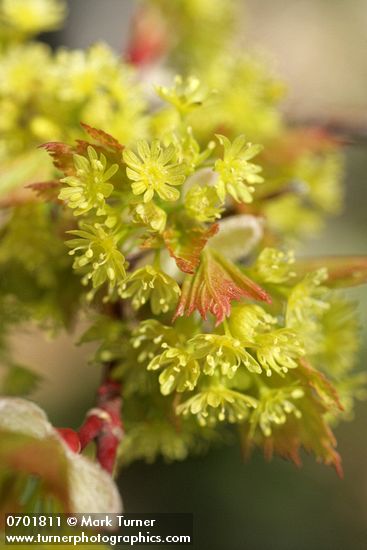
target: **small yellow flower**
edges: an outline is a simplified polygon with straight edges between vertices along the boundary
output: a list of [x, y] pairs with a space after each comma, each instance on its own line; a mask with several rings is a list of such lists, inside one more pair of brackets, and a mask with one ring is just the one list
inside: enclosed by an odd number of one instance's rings
[[109, 197], [113, 191], [114, 187], [110, 180], [115, 175], [118, 170], [118, 164], [113, 164], [107, 168], [107, 159], [102, 152], [99, 156], [93, 147], [88, 146], [88, 158], [75, 154], [73, 158], [76, 171], [76, 175], [63, 178], [61, 182], [68, 185], [60, 190], [59, 199], [67, 202], [68, 206], [73, 209], [76, 216], [84, 214], [95, 208], [97, 215], [105, 214], [106, 210], [105, 199]]
[[163, 395], [168, 395], [175, 390], [179, 392], [191, 391], [195, 388], [200, 375], [200, 367], [198, 362], [185, 350], [181, 348], [173, 347], [163, 343], [162, 348], [163, 350], [161, 354], [154, 357], [148, 366], [148, 370], [153, 371], [163, 369], [159, 377], [160, 388]]
[[292, 251], [284, 252], [280, 250], [272, 248], [264, 248], [260, 254], [254, 267], [254, 273], [261, 282], [277, 284], [287, 283], [296, 277], [296, 273], [293, 268], [295, 263], [294, 253]]
[[246, 139], [242, 135], [238, 137], [231, 143], [227, 137], [219, 135], [217, 137], [224, 149], [223, 159], [218, 159], [215, 164], [215, 170], [219, 177], [217, 185], [217, 191], [221, 200], [224, 201], [226, 194], [232, 195], [235, 201], [240, 202], [249, 203], [253, 201], [253, 194], [255, 190], [254, 185], [264, 182], [263, 178], [259, 174], [261, 171], [261, 167], [249, 161], [258, 154], [262, 149], [262, 145], [254, 145], [250, 143], [246, 143]]
[[175, 280], [161, 271], [149, 265], [137, 270], [130, 275], [124, 284], [121, 296], [124, 298], [132, 297], [132, 304], [134, 309], [138, 309], [150, 300], [152, 312], [156, 315], [167, 312], [176, 305], [181, 290]]
[[244, 365], [250, 372], [257, 373], [261, 373], [261, 368], [257, 361], [245, 350], [240, 341], [227, 335], [207, 334], [199, 334], [189, 341], [194, 349], [193, 356], [197, 359], [205, 359], [203, 370], [205, 374], [212, 376], [216, 370], [221, 371], [223, 375], [232, 378], [240, 365]]
[[183, 115], [187, 114], [203, 104], [208, 97], [209, 93], [199, 79], [194, 76], [190, 76], [186, 79], [179, 75], [177, 75], [174, 80], [174, 85], [170, 88], [163, 86], [156, 86], [156, 91], [161, 98], [172, 105]]
[[161, 208], [156, 205], [152, 200], [151, 202], [147, 203], [140, 203], [135, 206], [132, 212], [132, 215], [134, 223], [147, 226], [154, 231], [161, 233], [163, 232], [166, 226], [167, 216], [166, 212]]
[[79, 225], [81, 229], [69, 231], [69, 233], [76, 237], [66, 242], [67, 246], [71, 248], [70, 255], [75, 257], [73, 267], [85, 274], [81, 282], [86, 286], [91, 280], [93, 288], [87, 295], [87, 300], [92, 300], [97, 289], [107, 282], [108, 286], [108, 297], [112, 294], [115, 289], [120, 289], [126, 275], [126, 265], [125, 258], [119, 249], [120, 232], [116, 231], [111, 231], [100, 224], [95, 223], [94, 225], [83, 223]]
[[264, 387], [261, 392], [257, 407], [252, 414], [250, 420], [250, 433], [253, 437], [258, 426], [266, 438], [272, 435], [272, 427], [284, 425], [287, 421], [289, 415], [293, 415], [297, 419], [301, 418], [302, 414], [298, 407], [293, 402], [304, 397], [304, 391], [299, 387], [290, 387], [270, 389]]
[[215, 187], [195, 185], [196, 186], [191, 187], [187, 193], [185, 199], [185, 207], [190, 217], [202, 222], [213, 222], [221, 217], [221, 213], [223, 210], [220, 206], [220, 201]]
[[185, 417], [192, 415], [196, 417], [199, 424], [203, 426], [208, 425], [214, 426], [218, 421], [222, 422], [226, 421], [230, 423], [243, 422], [249, 415], [249, 409], [257, 407], [257, 400], [251, 396], [229, 389], [222, 385], [213, 385], [202, 391], [180, 404], [176, 409], [176, 413]]
[[126, 173], [129, 179], [133, 181], [132, 186], [132, 190], [135, 195], [139, 195], [143, 194], [143, 201], [146, 203], [152, 200], [155, 193], [163, 200], [170, 201], [174, 201], [178, 199], [180, 195], [179, 191], [171, 186], [178, 186], [182, 185], [185, 179], [186, 166], [183, 164], [178, 164], [172, 161], [176, 153], [176, 148], [172, 144], [164, 149], [158, 140], [154, 140], [150, 146], [144, 139], [137, 142], [137, 148], [138, 156], [130, 150], [125, 149], [123, 155], [124, 160], [127, 165]]
[[303, 344], [296, 331], [282, 328], [281, 328], [268, 333], [260, 334], [256, 337], [255, 344], [250, 346], [255, 349], [258, 361], [265, 371], [267, 376], [271, 376], [273, 371], [282, 376], [287, 373], [289, 369], [293, 369], [298, 367], [298, 361], [300, 357], [304, 356], [305, 352]]

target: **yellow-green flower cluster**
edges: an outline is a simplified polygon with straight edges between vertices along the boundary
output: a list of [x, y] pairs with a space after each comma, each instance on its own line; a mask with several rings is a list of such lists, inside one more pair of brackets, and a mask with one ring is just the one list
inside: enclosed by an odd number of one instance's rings
[[268, 283], [280, 284], [292, 281], [296, 275], [294, 268], [295, 259], [293, 251], [284, 252], [273, 248], [264, 248], [261, 252], [257, 260], [254, 270], [255, 275], [261, 282]]
[[[71, 272], [71, 260], [65, 252], [65, 246], [63, 240], [63, 223], [55, 219], [53, 209], [48, 205], [32, 201], [12, 209], [9, 219], [6, 224], [2, 224], [0, 230], [0, 274], [0, 299], [3, 310], [4, 322], [4, 332], [6, 325], [30, 318], [52, 329], [65, 325], [69, 325], [80, 304], [81, 285]], [[0, 348], [0, 363], [2, 357]]]
[[185, 197], [185, 207], [188, 214], [195, 219], [202, 222], [213, 222], [218, 219], [220, 219], [223, 209], [220, 205], [220, 201], [216, 187], [205, 185], [193, 185], [188, 191]]
[[[207, 160], [212, 154], [215, 148], [215, 141], [210, 141], [202, 151], [201, 146], [194, 135], [192, 128], [189, 126], [182, 130], [179, 125], [174, 132], [168, 132], [168, 134], [163, 134], [163, 140], [169, 143], [172, 141], [176, 148], [176, 152], [178, 161], [186, 165], [186, 174], [193, 174], [199, 167], [204, 166]], [[209, 160], [206, 164], [210, 164]]]
[[110, 296], [116, 287], [121, 294], [126, 274], [126, 264], [125, 259], [118, 246], [121, 236], [117, 230], [109, 230], [101, 224], [96, 223], [93, 225], [82, 224], [81, 229], [69, 231], [75, 238], [69, 240], [65, 243], [72, 249], [69, 254], [76, 257], [73, 265], [76, 270], [81, 271], [84, 275], [82, 281], [86, 286], [91, 280], [93, 289], [88, 293], [88, 299], [92, 300], [96, 291], [106, 282], [108, 285], [108, 292]]
[[67, 202], [68, 206], [73, 209], [76, 216], [86, 213], [93, 209], [96, 209], [96, 214], [101, 215], [105, 213], [105, 199], [110, 196], [114, 188], [110, 180], [118, 170], [118, 164], [113, 164], [107, 168], [107, 163], [106, 158], [102, 152], [99, 156], [92, 147], [87, 147], [88, 159], [80, 155], [74, 155], [74, 163], [76, 171], [76, 175], [67, 177], [61, 180], [69, 186], [62, 189], [59, 195], [60, 199]]
[[129, 179], [133, 182], [131, 186], [132, 190], [135, 195], [143, 195], [142, 198], [145, 204], [152, 200], [156, 193], [162, 200], [171, 201], [176, 201], [179, 197], [181, 193], [174, 187], [182, 185], [185, 179], [185, 167], [177, 163], [175, 159], [176, 150], [173, 144], [165, 148], [156, 140], [150, 145], [145, 141], [138, 141], [137, 146], [137, 151], [138, 155], [131, 150], [125, 149], [123, 155], [124, 160], [127, 166], [126, 172]]
[[138, 309], [150, 301], [151, 310], [154, 315], [158, 315], [161, 313], [166, 313], [176, 305], [180, 294], [180, 288], [175, 280], [170, 277], [160, 270], [149, 265], [137, 270], [128, 276], [123, 285], [121, 293], [121, 298], [132, 298], [132, 304], [134, 309]]
[[175, 107], [182, 117], [203, 104], [207, 98], [208, 94], [207, 90], [205, 90], [201, 81], [197, 77], [191, 76], [184, 80], [181, 75], [177, 75], [174, 80], [174, 84], [172, 88], [169, 88], [165, 86], [157, 86], [156, 89], [158, 94], [162, 99]]
[[268, 331], [272, 325], [276, 324], [276, 319], [266, 311], [263, 307], [252, 304], [246, 305], [235, 305], [232, 309], [229, 324], [231, 332], [236, 338], [250, 342], [254, 341], [255, 337]]
[[134, 350], [138, 350], [139, 354], [137, 358], [139, 363], [148, 363], [158, 354], [161, 349], [162, 344], [169, 345], [167, 344], [173, 345], [177, 344], [178, 336], [173, 328], [166, 326], [154, 319], [150, 319], [140, 323], [139, 325], [133, 333], [131, 343]]
[[254, 358], [242, 347], [240, 341], [230, 336], [214, 334], [202, 334], [194, 337], [190, 342], [193, 348], [193, 357], [204, 360], [203, 372], [211, 377], [217, 371], [232, 379], [240, 365], [244, 365], [250, 372], [257, 373], [261, 373], [261, 368]]
[[[259, 306], [237, 306], [235, 315], [230, 317], [225, 333], [198, 334], [189, 340], [185, 340], [185, 335], [181, 335], [169, 328], [158, 324], [144, 324], [134, 338], [133, 343], [134, 347], [139, 349], [140, 362], [146, 362], [148, 370], [160, 370], [159, 382], [162, 394], [166, 395], [175, 391], [186, 394], [195, 391], [196, 395], [190, 398], [178, 407], [178, 411], [194, 414], [199, 422], [204, 423], [209, 414], [211, 426], [217, 420], [231, 419], [231, 423], [243, 419], [249, 403], [256, 408], [255, 394], [236, 391], [240, 389], [262, 388], [262, 396], [267, 386], [261, 373], [271, 376], [273, 371], [284, 378], [290, 369], [296, 369], [300, 358], [304, 355], [304, 349], [296, 332], [285, 328], [273, 328], [277, 321]], [[244, 388], [243, 383], [243, 373], [248, 373]], [[231, 334], [232, 327], [236, 337]], [[219, 395], [223, 389], [224, 396]]]
[[223, 159], [218, 159], [215, 164], [215, 170], [219, 177], [217, 187], [218, 195], [223, 202], [227, 193], [233, 197], [238, 202], [242, 202], [249, 203], [253, 201], [253, 194], [255, 190], [255, 185], [263, 182], [263, 178], [258, 174], [261, 172], [261, 166], [248, 162], [261, 151], [262, 147], [257, 145], [253, 145], [246, 142], [246, 138], [242, 136], [237, 137], [232, 144], [226, 136], [217, 136], [224, 149]]
[[[47, 46], [35, 42], [25, 43], [17, 41], [11, 41], [0, 52], [0, 103], [1, 117], [0, 162], [4, 162], [35, 149], [40, 144], [51, 141], [71, 140], [84, 137], [79, 122], [84, 122], [109, 132], [125, 143], [129, 143], [137, 138], [146, 136], [146, 123], [144, 113], [146, 103], [132, 68], [123, 63], [106, 45], [98, 44], [86, 51], [61, 49], [53, 54]], [[43, 155], [43, 162], [51, 174], [46, 155]], [[22, 183], [20, 175], [13, 185]], [[25, 3], [31, 5], [33, 0]]]
[[[353, 373], [358, 343], [354, 306], [333, 291], [331, 286], [365, 281], [367, 260], [358, 258], [355, 264], [334, 261], [318, 262], [300, 261], [284, 248], [285, 238], [320, 225], [323, 214], [337, 212], [342, 198], [339, 185], [340, 161], [334, 139], [321, 132], [288, 128], [277, 107], [283, 88], [269, 73], [264, 63], [247, 55], [234, 55], [229, 44], [235, 26], [232, 0], [149, 0], [149, 8], [140, 12], [147, 33], [131, 37], [135, 48], [148, 48], [147, 60], [162, 54], [168, 64], [155, 98], [146, 87], [145, 72], [133, 68], [100, 43], [85, 51], [61, 49], [53, 53], [44, 45], [24, 41], [38, 30], [57, 27], [63, 13], [62, 3], [55, 0], [0, 0], [0, 101], [1, 204], [5, 206], [0, 228], [0, 304], [16, 303], [35, 319], [59, 318], [69, 325], [79, 307], [94, 323], [82, 341], [100, 341], [94, 362], [108, 367], [110, 376], [122, 385], [125, 436], [120, 451], [125, 463], [140, 457], [150, 461], [160, 454], [173, 461], [225, 437], [225, 424], [238, 424], [244, 448], [262, 446], [267, 454], [278, 453], [298, 462], [299, 446], [313, 451], [319, 459], [340, 468], [329, 423], [337, 420], [341, 403], [350, 417], [354, 396], [362, 396], [363, 378]], [[166, 81], [178, 68], [183, 73], [170, 84]], [[143, 41], [151, 36], [149, 24], [159, 45]], [[64, 241], [71, 236], [69, 257], [65, 252]], [[22, 185], [38, 180], [29, 190]], [[174, 17], [176, 36], [170, 35]], [[139, 64], [139, 56], [125, 57]]]
[[297, 419], [301, 418], [302, 414], [294, 402], [304, 396], [304, 392], [301, 388], [293, 387], [286, 387], [279, 389], [273, 389], [263, 388], [260, 394], [260, 399], [257, 405], [256, 410], [252, 413], [250, 421], [251, 431], [254, 435], [258, 426], [261, 429], [265, 437], [269, 437], [272, 433], [272, 426], [276, 427], [287, 423], [287, 415], [293, 414]]
[[147, 203], [139, 203], [134, 207], [132, 212], [132, 216], [134, 223], [144, 226], [148, 227], [152, 230], [162, 234], [166, 226], [167, 216], [166, 211], [156, 205], [153, 201], [151, 201]]
[[267, 376], [271, 376], [273, 371], [281, 375], [287, 374], [288, 370], [297, 368], [299, 358], [304, 355], [304, 350], [302, 341], [296, 332], [288, 329], [280, 329], [259, 335], [251, 346], [255, 349], [257, 358], [260, 364], [266, 372]]
[[257, 401], [253, 398], [249, 396], [229, 389], [224, 386], [219, 385], [217, 386], [212, 386], [188, 399], [188, 400], [178, 406], [177, 410], [177, 414], [186, 416], [190, 414], [197, 417], [198, 421], [201, 425], [212, 424], [226, 421], [230, 423], [236, 423], [244, 421], [249, 415], [249, 409], [257, 407]]
[[328, 289], [323, 284], [327, 278], [327, 269], [321, 269], [317, 271], [309, 273], [299, 282], [293, 287], [288, 299], [286, 315], [286, 325], [291, 328], [300, 329], [305, 334], [308, 332], [317, 332], [318, 322], [321, 315], [329, 309], [329, 304], [327, 300]]
[[310, 199], [315, 205], [328, 213], [335, 214], [339, 212], [341, 208], [343, 196], [343, 191], [340, 182], [342, 170], [342, 160], [339, 155], [334, 152], [328, 154], [324, 157], [318, 157], [314, 155], [308, 154], [303, 155], [296, 164], [295, 171], [299, 182], [307, 186]]
[[296, 368], [298, 359], [304, 355], [304, 351], [302, 341], [295, 330], [284, 328], [274, 328], [277, 324], [277, 320], [265, 312], [258, 306], [238, 306], [229, 321], [229, 327], [244, 345], [255, 353], [259, 366], [266, 372], [267, 376], [271, 376], [273, 372], [282, 375], [286, 374], [288, 370]]
[[200, 77], [208, 87], [216, 92], [212, 102], [199, 111], [190, 121], [195, 131], [201, 136], [214, 133], [219, 128], [225, 128], [227, 136], [232, 139], [241, 134], [245, 134], [251, 142], [265, 143], [274, 138], [278, 138], [282, 131], [282, 122], [278, 104], [283, 97], [285, 88], [283, 82], [270, 73], [266, 63], [261, 59], [249, 54], [238, 54], [238, 47], [235, 52], [222, 50], [216, 57], [212, 64], [207, 63], [201, 68]]
[[154, 357], [148, 366], [148, 370], [163, 370], [159, 376], [159, 380], [162, 394], [167, 395], [171, 393], [175, 389], [179, 392], [190, 391], [194, 389], [200, 374], [199, 364], [186, 350], [179, 348], [170, 347], [163, 342], [162, 347], [164, 350], [161, 354]]

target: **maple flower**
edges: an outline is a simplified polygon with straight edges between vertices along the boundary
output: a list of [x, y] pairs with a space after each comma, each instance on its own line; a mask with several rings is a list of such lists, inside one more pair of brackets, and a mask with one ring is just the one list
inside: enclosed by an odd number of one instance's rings
[[164, 369], [160, 375], [159, 380], [161, 387], [161, 394], [168, 395], [175, 389], [179, 392], [192, 391], [196, 386], [200, 373], [200, 367], [198, 363], [189, 352], [181, 348], [173, 347], [163, 343], [162, 347], [164, 351], [152, 359], [148, 366], [148, 370], [153, 370]]
[[159, 207], [152, 201], [148, 203], [141, 203], [137, 204], [132, 213], [134, 223], [144, 225], [150, 227], [154, 231], [161, 233], [164, 231], [166, 224], [167, 219], [167, 215], [165, 211]]
[[[295, 386], [293, 390], [288, 387], [280, 389], [279, 393], [270, 391], [267, 397], [263, 395], [258, 403], [259, 412], [255, 411], [255, 415], [251, 415], [248, 426], [244, 426], [241, 440], [244, 453], [248, 456], [255, 445], [263, 446], [265, 455], [269, 459], [275, 454], [291, 460], [300, 467], [302, 463], [299, 452], [302, 447], [308, 451], [312, 451], [320, 462], [334, 466], [339, 476], [343, 478], [343, 471], [340, 457], [335, 449], [336, 441], [333, 433], [325, 420], [325, 413], [329, 411], [329, 406], [325, 401], [324, 396], [302, 384], [302, 389]], [[269, 398], [269, 408], [266, 412], [266, 402]], [[261, 429], [255, 431], [255, 425], [259, 425]], [[297, 406], [290, 401], [297, 400]]]
[[123, 158], [127, 166], [126, 172], [129, 179], [133, 181], [132, 186], [132, 190], [135, 195], [139, 195], [143, 194], [143, 201], [146, 203], [152, 200], [155, 193], [163, 200], [170, 201], [174, 201], [178, 199], [180, 195], [179, 191], [171, 186], [178, 186], [182, 185], [185, 179], [186, 166], [172, 161], [176, 154], [176, 148], [171, 143], [167, 148], [163, 148], [158, 139], [154, 140], [150, 146], [146, 140], [141, 140], [137, 142], [137, 149], [138, 155], [129, 149], [125, 149], [123, 153]]
[[328, 300], [329, 307], [322, 316], [318, 325], [318, 330], [320, 337], [310, 351], [314, 357], [313, 361], [320, 369], [325, 370], [327, 374], [340, 379], [342, 375], [351, 370], [354, 366], [360, 338], [359, 331], [360, 327], [355, 303], [347, 300], [341, 296], [335, 296]]
[[343, 200], [343, 190], [340, 184], [341, 177], [343, 170], [342, 159], [334, 152], [330, 152], [326, 155], [318, 156], [310, 153], [302, 155], [298, 160], [296, 164], [295, 171], [298, 180], [306, 185], [310, 198], [317, 206], [329, 213], [336, 213], [340, 212]]
[[125, 278], [126, 274], [126, 264], [125, 259], [118, 247], [118, 243], [120, 236], [116, 231], [112, 232], [108, 231], [100, 224], [93, 225], [82, 223], [79, 230], [73, 230], [68, 232], [76, 237], [66, 242], [67, 246], [71, 248], [70, 255], [75, 257], [73, 267], [85, 273], [81, 283], [87, 285], [90, 280], [94, 290], [88, 294], [88, 298], [92, 299], [96, 290], [106, 282], [108, 282], [109, 294], [116, 288], [120, 288], [122, 282]]
[[134, 331], [131, 340], [132, 347], [140, 352], [137, 358], [139, 363], [150, 362], [160, 351], [163, 344], [175, 345], [178, 340], [178, 336], [173, 328], [165, 326], [155, 319], [148, 319], [141, 322], [138, 327]]
[[187, 172], [191, 174], [211, 156], [216, 146], [215, 141], [210, 141], [202, 151], [200, 144], [194, 137], [192, 128], [189, 125], [186, 130], [181, 134], [178, 135], [174, 132], [168, 134], [167, 138], [175, 145], [177, 152], [177, 158], [180, 163], [184, 162], [187, 168]]
[[252, 350], [256, 355], [257, 360], [260, 365], [266, 372], [267, 376], [271, 376], [273, 371], [282, 376], [290, 370], [297, 367], [299, 358], [303, 356], [305, 352], [301, 336], [298, 331], [277, 326], [277, 319], [267, 313], [262, 307], [251, 304], [234, 306], [228, 325], [232, 335], [240, 341], [242, 345]]
[[211, 249], [204, 251], [202, 259], [198, 269], [194, 275], [187, 275], [182, 288], [181, 298], [175, 313], [174, 319], [185, 314], [189, 317], [196, 309], [205, 320], [208, 313], [212, 313], [216, 318], [216, 325], [220, 324], [224, 319], [230, 315], [231, 307], [231, 301], [245, 298], [264, 301], [270, 303], [271, 299], [269, 295], [249, 278], [233, 263], [224, 259], [220, 254]]
[[232, 335], [239, 340], [245, 345], [249, 345], [254, 342], [257, 335], [271, 330], [271, 327], [277, 323], [276, 319], [268, 313], [260, 306], [253, 304], [237, 304], [232, 307], [231, 315], [228, 321], [229, 328]]
[[249, 203], [253, 201], [252, 195], [255, 189], [254, 185], [263, 182], [263, 178], [259, 174], [261, 167], [249, 161], [262, 150], [262, 146], [246, 143], [246, 139], [243, 135], [238, 137], [231, 143], [227, 137], [219, 135], [217, 137], [224, 148], [224, 152], [223, 159], [216, 160], [215, 169], [219, 176], [217, 184], [217, 191], [221, 200], [224, 201], [227, 192], [238, 202], [242, 202]]
[[277, 284], [286, 283], [292, 280], [296, 275], [294, 268], [295, 260], [293, 251], [284, 252], [273, 248], [264, 248], [260, 254], [254, 267], [254, 272], [259, 280], [263, 282]]
[[320, 269], [316, 271], [309, 273], [299, 282], [293, 288], [288, 298], [286, 317], [286, 323], [288, 327], [300, 329], [303, 334], [307, 331], [313, 330], [318, 327], [318, 322], [320, 318], [330, 307], [327, 300], [328, 290], [323, 284], [327, 281], [328, 274], [326, 269]]
[[89, 146], [87, 150], [88, 152], [88, 159], [83, 156], [75, 154], [73, 157], [74, 165], [76, 169], [76, 175], [68, 176], [60, 181], [68, 185], [60, 191], [59, 199], [67, 202], [69, 207], [74, 210], [74, 215], [81, 215], [86, 213], [95, 207], [98, 215], [105, 213], [105, 199], [111, 195], [114, 187], [109, 181], [118, 170], [118, 164], [113, 164], [107, 169], [107, 161], [103, 152], [99, 156], [93, 147]]
[[124, 298], [132, 297], [132, 304], [134, 309], [138, 309], [149, 301], [153, 314], [157, 315], [161, 313], [165, 313], [176, 304], [180, 293], [180, 289], [176, 281], [161, 271], [149, 265], [148, 265], [137, 270], [128, 276], [123, 285], [121, 295]]
[[265, 370], [268, 377], [272, 375], [272, 371], [276, 372], [280, 375], [284, 375], [290, 369], [298, 368], [298, 359], [306, 353], [296, 331], [281, 328], [271, 332], [258, 335], [255, 340], [255, 344], [250, 346], [255, 348], [258, 361]]
[[252, 397], [233, 390], [229, 389], [222, 385], [213, 385], [203, 391], [198, 393], [181, 404], [176, 409], [177, 415], [189, 416], [190, 414], [196, 416], [199, 424], [204, 425], [208, 424], [213, 425], [219, 422], [227, 421], [231, 423], [242, 421], [248, 417], [249, 413], [249, 408], [257, 408], [257, 400]]
[[193, 356], [198, 359], [205, 359], [205, 363], [203, 369], [204, 373], [208, 375], [213, 375], [216, 370], [220, 370], [222, 374], [232, 379], [239, 366], [243, 364], [250, 372], [261, 373], [261, 367], [253, 357], [244, 349], [239, 340], [230, 336], [214, 334], [199, 334], [188, 342], [194, 347]]
[[271, 389], [263, 387], [260, 396], [257, 408], [252, 414], [250, 420], [251, 429], [249, 434], [254, 435], [257, 427], [259, 426], [265, 437], [269, 437], [272, 433], [272, 425], [277, 426], [285, 424], [287, 420], [287, 415], [293, 414], [297, 419], [301, 418], [302, 413], [292, 401], [300, 399], [304, 396], [304, 391], [298, 387], [290, 387]]
[[222, 209], [219, 204], [219, 198], [216, 187], [195, 185], [196, 186], [191, 187], [187, 193], [185, 199], [185, 207], [190, 217], [202, 222], [213, 222], [221, 217]]
[[165, 86], [156, 86], [156, 90], [159, 96], [165, 101], [171, 104], [183, 115], [189, 113], [196, 108], [202, 105], [207, 99], [209, 94], [199, 79], [194, 76], [190, 76], [186, 79], [179, 75], [177, 75], [174, 80], [174, 84], [172, 88], [169, 88]]

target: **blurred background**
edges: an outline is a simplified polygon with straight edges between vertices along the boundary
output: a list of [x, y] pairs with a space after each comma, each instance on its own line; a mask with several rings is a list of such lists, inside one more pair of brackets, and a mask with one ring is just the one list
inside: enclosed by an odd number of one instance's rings
[[[277, 458], [267, 465], [259, 454], [243, 465], [238, 447], [215, 449], [209, 455], [170, 465], [160, 463], [153, 465], [135, 464], [121, 472], [119, 483], [127, 512], [193, 512], [195, 525], [195, 549], [260, 550], [347, 550], [363, 550], [367, 548], [367, 402], [357, 405], [355, 422], [342, 424], [336, 431], [345, 471], [345, 480], [339, 480], [334, 471], [318, 464], [305, 455], [301, 470]], [[288, 84], [289, 96], [284, 106], [285, 111], [301, 119], [342, 117], [353, 122], [367, 119], [367, 2], [362, 0], [248, 0], [243, 2], [243, 35], [247, 46], [264, 54], [274, 69]], [[91, 406], [100, 373], [88, 364], [88, 349], [74, 349], [71, 339], [65, 335], [34, 348], [34, 333], [24, 334], [17, 356], [46, 377], [36, 397], [57, 425], [80, 425], [85, 409]], [[366, 254], [367, 144], [358, 143], [347, 147], [347, 199], [344, 214], [331, 221], [319, 238], [306, 243], [300, 252], [307, 254]], [[69, 4], [69, 16], [65, 30], [44, 37], [54, 46], [85, 47], [96, 41], [105, 41], [121, 52], [127, 39], [129, 23], [136, 3], [130, 0], [71, 0]], [[359, 303], [364, 329], [360, 369], [366, 369], [367, 292], [352, 291]], [[68, 388], [68, 410], [65, 414], [64, 388]]]

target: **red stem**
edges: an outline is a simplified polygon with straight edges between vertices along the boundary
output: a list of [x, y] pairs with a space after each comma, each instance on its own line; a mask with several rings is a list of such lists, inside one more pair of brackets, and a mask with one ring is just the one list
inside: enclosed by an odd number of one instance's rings
[[121, 389], [120, 383], [113, 381], [109, 378], [112, 365], [108, 370], [105, 378], [98, 390], [97, 397], [97, 406], [89, 411], [84, 422], [79, 431], [79, 436], [82, 451], [91, 441], [95, 441], [97, 450], [97, 459], [102, 468], [112, 474], [115, 465], [118, 447], [123, 435], [123, 426], [121, 418], [121, 408], [122, 404]]

